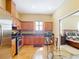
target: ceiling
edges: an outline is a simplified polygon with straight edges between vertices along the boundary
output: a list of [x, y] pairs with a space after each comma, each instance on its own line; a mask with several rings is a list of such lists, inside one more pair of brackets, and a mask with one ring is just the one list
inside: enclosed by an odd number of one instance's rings
[[51, 14], [62, 4], [64, 0], [13, 0], [16, 5], [16, 8], [18, 12], [23, 13], [36, 14]]

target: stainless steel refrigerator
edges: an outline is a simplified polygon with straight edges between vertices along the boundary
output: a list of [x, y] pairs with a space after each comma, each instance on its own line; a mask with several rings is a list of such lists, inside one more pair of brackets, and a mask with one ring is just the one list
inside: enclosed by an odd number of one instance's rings
[[10, 22], [12, 21], [8, 20], [0, 20], [0, 46], [11, 46], [11, 36], [12, 26]]
[[11, 38], [12, 26], [12, 21], [13, 19], [9, 13], [5, 10], [1, 8], [0, 9], [0, 59], [12, 59], [11, 54], [11, 44], [12, 46], [11, 42]]
[[2, 27], [0, 23], [0, 46], [1, 46], [2, 34]]
[[11, 21], [6, 19], [7, 20], [1, 19], [0, 20], [0, 59], [12, 59], [11, 52], [11, 38], [12, 26]]

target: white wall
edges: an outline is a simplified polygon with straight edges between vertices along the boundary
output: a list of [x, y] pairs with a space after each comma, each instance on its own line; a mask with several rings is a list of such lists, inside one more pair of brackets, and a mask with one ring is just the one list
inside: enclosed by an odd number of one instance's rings
[[74, 11], [79, 10], [79, 0], [65, 0], [61, 6], [54, 12], [53, 17], [55, 21], [54, 24], [55, 25], [54, 28], [54, 32], [57, 38], [59, 35], [59, 19], [65, 16], [70, 14], [71, 13], [76, 12]]
[[63, 4], [57, 9], [56, 10], [53, 15], [54, 22], [53, 26], [54, 25], [53, 29], [55, 34], [55, 37], [59, 38], [58, 39], [58, 45], [60, 45], [60, 37], [58, 36], [60, 36], [59, 23], [59, 19], [61, 19], [61, 18], [74, 12], [77, 10], [79, 10], [79, 0], [64, 0]]
[[64, 33], [62, 31], [67, 30], [78, 30], [79, 17], [79, 16], [72, 16], [70, 17], [69, 17], [65, 19], [64, 19], [61, 21], [62, 27], [59, 28], [61, 28], [61, 33]]
[[61, 6], [55, 11], [54, 16], [56, 16], [57, 20], [58, 19], [71, 13], [77, 10], [79, 10], [79, 0], [65, 0]]
[[65, 29], [75, 30], [78, 29], [77, 26], [77, 25], [79, 21], [79, 16], [72, 16], [74, 17], [70, 17], [68, 18], [63, 20], [62, 23], [62, 27], [63, 31]]
[[52, 15], [47, 15], [35, 14], [20, 14], [21, 21], [33, 21], [37, 20], [48, 21], [54, 21], [52, 19]]

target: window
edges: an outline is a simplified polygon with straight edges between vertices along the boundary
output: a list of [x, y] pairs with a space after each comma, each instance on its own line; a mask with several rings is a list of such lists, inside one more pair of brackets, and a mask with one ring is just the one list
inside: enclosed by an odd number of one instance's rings
[[43, 22], [39, 21], [36, 21], [35, 24], [35, 30], [38, 31], [42, 31], [43, 29]]

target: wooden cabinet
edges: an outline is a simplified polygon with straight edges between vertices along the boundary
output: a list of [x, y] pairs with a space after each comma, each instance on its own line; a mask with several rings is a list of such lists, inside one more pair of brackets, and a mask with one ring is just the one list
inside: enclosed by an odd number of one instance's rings
[[32, 21], [28, 21], [26, 22], [27, 21], [21, 23], [22, 30], [24, 30], [33, 31], [34, 29], [34, 23]]
[[44, 44], [44, 37], [42, 36], [24, 36], [23, 39], [23, 43], [24, 45], [28, 45], [39, 44]]
[[5, 7], [6, 5], [6, 10], [10, 13], [11, 13], [12, 16], [16, 16], [16, 7], [15, 3], [11, 0], [6, 0], [6, 4]]
[[19, 20], [16, 15], [17, 15], [16, 7], [15, 3], [11, 0], [6, 0], [6, 10], [10, 13], [12, 13], [10, 14], [14, 17], [10, 20], [12, 20], [14, 25], [16, 25], [18, 29], [21, 29], [21, 24]]
[[36, 36], [33, 38], [36, 38], [32, 40], [34, 40], [34, 44], [44, 44], [44, 36]]
[[33, 43], [32, 39], [34, 39], [30, 37], [32, 36], [25, 36], [23, 39], [23, 43], [24, 45], [28, 45], [33, 44]]
[[16, 17], [16, 13], [17, 13], [16, 9], [16, 5], [15, 4], [12, 0], [6, 0], [6, 4], [5, 7], [6, 5], [5, 9], [10, 13], [12, 13], [10, 14], [14, 17]]
[[[44, 36], [43, 35], [39, 36], [41, 35], [36, 35], [34, 34], [30, 35], [27, 33], [28, 34], [24, 35], [23, 40], [24, 45], [33, 44], [44, 44]], [[29, 31], [32, 32], [34, 31], [35, 26], [33, 21], [24, 21], [26, 22], [22, 22], [21, 25], [22, 30], [26, 32], [29, 32]], [[47, 31], [51, 31], [52, 32], [53, 27], [53, 23], [51, 22], [44, 22], [44, 30]]]
[[51, 22], [45, 22], [44, 25], [44, 30], [47, 31], [52, 31], [53, 27], [53, 23]]
[[11, 12], [11, 6], [12, 0], [6, 0], [5, 10], [6, 9], [10, 14]]
[[[24, 21], [26, 22], [22, 22], [21, 25], [22, 29], [24, 30], [33, 31], [35, 29], [35, 25], [33, 21]], [[45, 31], [52, 31], [53, 27], [53, 22], [44, 22], [44, 26], [43, 27]]]

